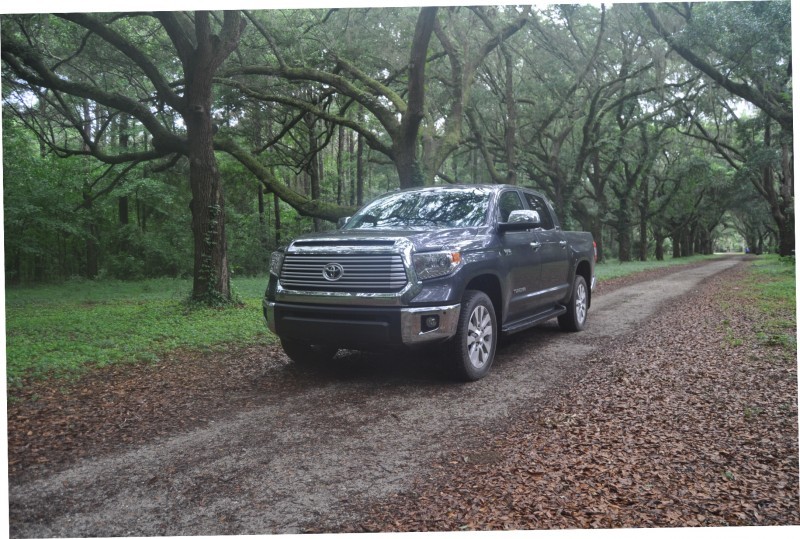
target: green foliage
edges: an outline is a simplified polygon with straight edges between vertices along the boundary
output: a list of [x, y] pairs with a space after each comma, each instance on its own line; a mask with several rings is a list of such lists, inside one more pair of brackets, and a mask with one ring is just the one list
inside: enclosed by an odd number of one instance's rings
[[74, 211], [80, 200], [80, 185], [74, 178], [78, 175], [75, 163], [59, 159], [52, 156], [40, 157], [38, 145], [30, 132], [24, 130], [20, 124], [4, 116], [3, 129], [3, 185], [6, 274], [11, 282], [23, 280], [25, 275], [40, 279], [60, 263], [55, 256], [61, 250], [73, 248], [85, 238], [85, 232]]
[[693, 18], [685, 39], [699, 43], [713, 51], [721, 57], [735, 65], [740, 74], [768, 84], [784, 78], [787, 65], [791, 58], [791, 3], [787, 1], [771, 1], [767, 2], [744, 2], [700, 3], [693, 12]]
[[598, 281], [601, 281], [625, 276], [645, 271], [668, 267], [678, 266], [713, 259], [715, 255], [695, 255], [695, 256], [675, 258], [668, 258], [663, 261], [635, 261], [622, 263], [614, 260], [608, 260], [595, 266], [595, 271]]
[[18, 384], [30, 377], [78, 375], [87, 368], [119, 363], [162, 360], [172, 352], [182, 349], [202, 350], [271, 342], [275, 338], [266, 330], [261, 311], [261, 299], [267, 278], [248, 278], [234, 281], [242, 303], [239, 308], [219, 309], [188, 307], [185, 300], [191, 290], [191, 283], [185, 280], [159, 279], [134, 282], [73, 280], [57, 286], [51, 285], [6, 290], [7, 380], [9, 384]]
[[[86, 182], [91, 183], [104, 170], [85, 158], [62, 159], [49, 152], [42, 155], [35, 139], [15, 118], [5, 115], [3, 134], [3, 186], [6, 274], [8, 283], [49, 282], [62, 280], [77, 276], [85, 276], [87, 239], [93, 237], [98, 241], [101, 267], [98, 278], [137, 279], [161, 276], [179, 277], [191, 274], [191, 237], [187, 195], [178, 185], [180, 178], [168, 173], [155, 177], [136, 170], [114, 190], [114, 197], [102, 197], [94, 201], [89, 210], [82, 205]], [[123, 225], [118, 222], [118, 197], [129, 197], [131, 224]]]
[[[762, 192], [751, 187], [769, 169], [780, 170], [786, 136], [762, 115], [733, 117], [741, 105], [669, 48], [638, 4], [580, 5], [535, 6], [525, 26], [504, 38], [479, 65], [473, 65], [485, 46], [523, 10], [511, 6], [443, 7], [436, 13], [439, 27], [427, 50], [424, 114], [416, 149], [426, 182], [491, 183], [490, 169], [502, 180], [511, 169], [507, 138], [514, 134], [516, 182], [542, 190], [555, 202], [564, 227], [593, 231], [605, 256], [628, 258], [638, 245], [652, 256], [656, 242], [685, 248], [683, 254], [706, 251], [723, 229], [734, 229], [751, 245], [769, 247], [776, 241], [775, 210], [765, 200], [782, 200], [781, 212], [791, 212], [792, 196], [783, 192]], [[84, 132], [107, 157], [153, 151], [157, 132], [186, 136], [185, 120], [163, 95], [185, 83], [177, 51], [158, 18], [147, 15], [97, 13], [91, 19], [131, 45], [126, 52], [74, 21], [48, 14], [2, 16], [4, 44], [22, 44], [62, 79], [84, 84], [84, 92], [43, 90], [40, 77], [28, 77], [9, 60], [3, 62], [3, 122], [6, 278], [9, 283], [60, 282], [77, 276], [125, 280], [193, 274], [193, 263], [186, 159], [163, 155], [125, 171], [82, 156], [56, 156], [85, 151]], [[354, 206], [360, 179], [366, 201], [399, 185], [391, 147], [391, 124], [402, 117], [408, 93], [408, 59], [419, 11], [416, 7], [325, 10], [301, 9], [252, 11], [239, 46], [221, 68], [213, 93], [217, 141], [232, 140], [267, 173], [291, 203], [312, 198], [310, 170], [319, 172], [319, 205]], [[784, 0], [660, 6], [657, 11], [681, 42], [741, 83], [773, 96], [780, 107], [790, 107], [790, 2]], [[228, 261], [235, 276], [264, 272], [267, 253], [301, 233], [331, 226], [282, 203], [277, 217], [270, 192], [260, 213], [254, 168], [229, 148], [216, 152], [225, 198]], [[138, 116], [103, 98], [112, 94], [147, 106]], [[280, 75], [280, 66], [338, 77], [335, 83], [304, 75]], [[357, 178], [357, 132], [364, 138], [361, 177]], [[244, 66], [264, 67], [261, 75], [229, 75]], [[452, 141], [453, 148], [438, 171], [428, 170]], [[90, 274], [90, 250], [96, 249], [100, 273]], [[119, 217], [120, 200], [130, 203], [129, 223]], [[7, 45], [3, 57], [26, 62]], [[145, 68], [130, 51], [137, 51], [150, 63]]]

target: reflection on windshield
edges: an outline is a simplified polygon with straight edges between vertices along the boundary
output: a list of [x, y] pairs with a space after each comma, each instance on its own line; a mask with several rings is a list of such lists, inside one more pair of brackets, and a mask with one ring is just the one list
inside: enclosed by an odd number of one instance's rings
[[445, 190], [402, 192], [381, 198], [359, 211], [346, 225], [345, 229], [373, 228], [454, 228], [480, 226], [485, 224], [489, 203], [490, 191], [477, 189], [467, 189], [463, 190]]

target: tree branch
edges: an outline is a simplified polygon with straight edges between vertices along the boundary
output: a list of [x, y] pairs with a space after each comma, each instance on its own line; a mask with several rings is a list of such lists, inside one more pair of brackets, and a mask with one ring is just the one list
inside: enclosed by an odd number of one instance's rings
[[149, 107], [123, 95], [106, 91], [94, 86], [60, 77], [47, 67], [38, 52], [27, 46], [20, 44], [4, 31], [1, 36], [2, 58], [18, 76], [30, 85], [63, 92], [75, 96], [92, 100], [114, 109], [124, 112], [138, 119], [153, 136], [153, 142], [157, 150], [163, 155], [175, 152], [186, 153], [185, 141], [165, 128], [152, 113]]
[[760, 90], [748, 84], [735, 82], [719, 71], [712, 65], [689, 48], [681, 44], [679, 40], [667, 30], [652, 5], [642, 3], [641, 7], [647, 15], [655, 29], [670, 46], [674, 50], [695, 67], [725, 89], [753, 104], [779, 123], [784, 129], [792, 130], [793, 118], [791, 103], [782, 94], [773, 92], [764, 93]]
[[183, 99], [173, 92], [170, 86], [156, 66], [137, 48], [109, 26], [90, 15], [82, 13], [59, 14], [58, 16], [83, 27], [95, 34], [126, 56], [137, 65], [151, 82], [163, 101], [180, 112], [184, 105]]
[[252, 154], [239, 147], [231, 138], [217, 137], [214, 142], [215, 149], [224, 151], [236, 159], [259, 179], [268, 191], [275, 193], [282, 200], [291, 206], [302, 215], [315, 217], [334, 222], [340, 218], [350, 215], [355, 212], [356, 208], [339, 206], [334, 204], [326, 203], [320, 200], [312, 200], [296, 192], [277, 179], [269, 168], [260, 163]]
[[396, 116], [396, 112], [387, 108], [375, 97], [365, 92], [347, 79], [339, 75], [316, 69], [310, 68], [284, 67], [276, 67], [264, 65], [255, 65], [232, 68], [221, 75], [226, 78], [238, 75], [257, 75], [279, 77], [294, 81], [312, 81], [331, 86], [335, 88], [341, 93], [356, 100], [372, 113], [390, 134], [395, 134], [400, 126]]

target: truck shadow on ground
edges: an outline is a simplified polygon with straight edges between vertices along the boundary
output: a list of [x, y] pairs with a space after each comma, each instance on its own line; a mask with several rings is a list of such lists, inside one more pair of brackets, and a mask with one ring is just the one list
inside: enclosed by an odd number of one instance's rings
[[[332, 361], [320, 365], [307, 366], [290, 363], [286, 366], [286, 374], [303, 379], [313, 384], [321, 384], [337, 382], [388, 383], [395, 385], [414, 385], [425, 384], [435, 385], [464, 384], [453, 378], [449, 371], [446, 351], [438, 347], [421, 349], [402, 349], [379, 352], [371, 352], [351, 350], [341, 350]], [[547, 323], [518, 333], [501, 337], [494, 361], [494, 367], [506, 368], [524, 359], [526, 354], [534, 353], [538, 347], [564, 334], [555, 323]]]

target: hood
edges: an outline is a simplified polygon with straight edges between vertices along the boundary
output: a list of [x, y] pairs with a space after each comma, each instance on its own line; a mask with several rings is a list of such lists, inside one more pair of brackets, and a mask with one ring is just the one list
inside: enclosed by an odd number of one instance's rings
[[336, 249], [337, 245], [351, 247], [357, 246], [362, 243], [366, 246], [371, 244], [375, 245], [390, 246], [398, 240], [405, 240], [411, 243], [415, 252], [422, 252], [444, 250], [464, 251], [483, 248], [490, 242], [493, 235], [490, 227], [471, 227], [467, 228], [433, 229], [368, 229], [340, 230], [302, 235], [295, 240], [289, 245], [313, 245], [317, 247], [329, 247]]

